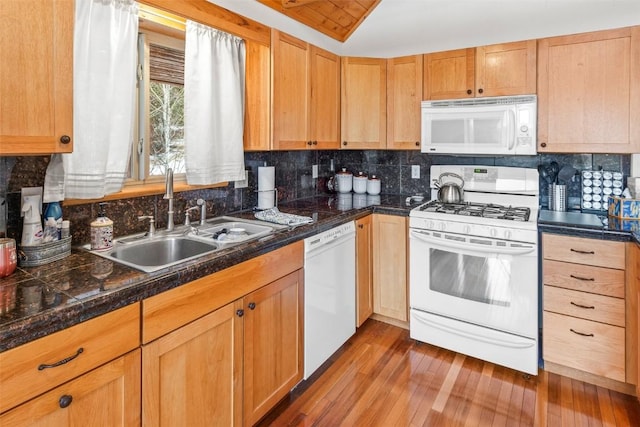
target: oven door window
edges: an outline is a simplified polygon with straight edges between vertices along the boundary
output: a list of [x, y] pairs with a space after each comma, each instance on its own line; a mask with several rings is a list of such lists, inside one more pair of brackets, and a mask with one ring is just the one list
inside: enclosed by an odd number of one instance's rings
[[431, 268], [429, 273], [430, 275], [429, 286], [432, 291], [467, 300], [488, 304], [508, 307], [511, 303], [511, 291], [509, 285], [511, 278], [511, 259], [493, 256], [489, 257], [477, 256], [451, 252], [432, 248], [429, 255]]

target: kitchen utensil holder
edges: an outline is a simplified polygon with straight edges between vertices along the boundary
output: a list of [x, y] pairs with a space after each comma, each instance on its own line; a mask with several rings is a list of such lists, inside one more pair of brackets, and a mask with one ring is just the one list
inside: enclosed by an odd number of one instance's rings
[[550, 199], [551, 204], [550, 206], [550, 210], [557, 211], [567, 211], [567, 186], [565, 185], [551, 184]]
[[71, 254], [71, 246], [72, 236], [59, 240], [32, 246], [19, 246], [18, 253], [18, 264], [22, 267], [31, 267], [38, 266], [60, 260]]

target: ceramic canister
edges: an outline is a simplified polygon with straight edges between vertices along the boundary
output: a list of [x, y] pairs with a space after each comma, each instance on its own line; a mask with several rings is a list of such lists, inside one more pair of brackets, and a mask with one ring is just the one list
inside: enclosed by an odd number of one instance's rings
[[352, 189], [352, 184], [353, 176], [351, 172], [347, 171], [347, 168], [342, 168], [336, 175], [336, 179], [337, 189], [339, 193], [350, 193]]
[[361, 171], [356, 174], [353, 178], [353, 191], [358, 194], [362, 194], [366, 193], [367, 189], [367, 175], [363, 172]]
[[370, 195], [379, 195], [381, 191], [381, 182], [379, 178], [375, 175], [374, 174], [370, 175], [367, 181], [367, 193]]

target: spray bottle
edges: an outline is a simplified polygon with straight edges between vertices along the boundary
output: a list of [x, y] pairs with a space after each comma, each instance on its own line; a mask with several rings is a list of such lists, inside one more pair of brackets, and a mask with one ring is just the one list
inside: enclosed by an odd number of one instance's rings
[[37, 245], [42, 243], [43, 233], [42, 223], [40, 217], [40, 210], [41, 202], [40, 195], [30, 195], [28, 196], [23, 196], [22, 216], [24, 217], [21, 244], [24, 246], [30, 246]]

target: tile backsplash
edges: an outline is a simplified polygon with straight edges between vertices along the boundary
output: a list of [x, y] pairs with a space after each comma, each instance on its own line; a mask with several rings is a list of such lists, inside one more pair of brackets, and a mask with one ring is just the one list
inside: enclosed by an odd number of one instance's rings
[[[236, 189], [233, 182], [225, 187], [176, 193], [174, 203], [176, 225], [184, 222], [184, 211], [187, 207], [194, 206], [197, 199], [202, 198], [207, 201], [207, 216], [211, 217], [242, 210], [251, 209], [257, 206], [257, 171], [259, 166], [275, 166], [279, 202], [288, 201], [325, 193], [327, 180], [336, 171], [343, 167], [355, 173], [362, 171], [380, 176], [383, 194], [410, 195], [428, 192], [430, 176], [429, 171], [431, 164], [465, 164], [495, 166], [514, 166], [535, 168], [540, 164], [547, 164], [555, 160], [560, 166], [569, 165], [580, 171], [586, 169], [599, 169], [622, 172], [627, 177], [630, 172], [630, 155], [588, 154], [541, 154], [534, 156], [481, 157], [432, 155], [411, 151], [369, 150], [330, 150], [324, 151], [289, 151], [251, 152], [245, 153], [245, 166], [249, 173], [248, 188]], [[20, 191], [22, 187], [42, 186], [49, 157], [44, 156], [30, 157], [0, 157], [0, 234], [4, 233], [18, 240], [21, 233], [20, 202]], [[109, 201], [107, 216], [114, 220], [114, 230], [120, 235], [146, 231], [147, 224], [136, 219], [141, 215], [155, 215], [159, 229], [166, 226], [167, 202], [159, 195]], [[71, 223], [74, 244], [89, 242], [89, 224], [97, 215], [97, 203], [91, 203], [67, 206], [63, 205], [63, 214]], [[569, 197], [580, 197], [580, 180], [576, 177], [568, 188]], [[546, 205], [547, 184], [540, 179], [541, 204]], [[420, 165], [420, 179], [411, 178], [411, 165]], [[318, 179], [312, 179], [312, 165], [318, 165]]]

